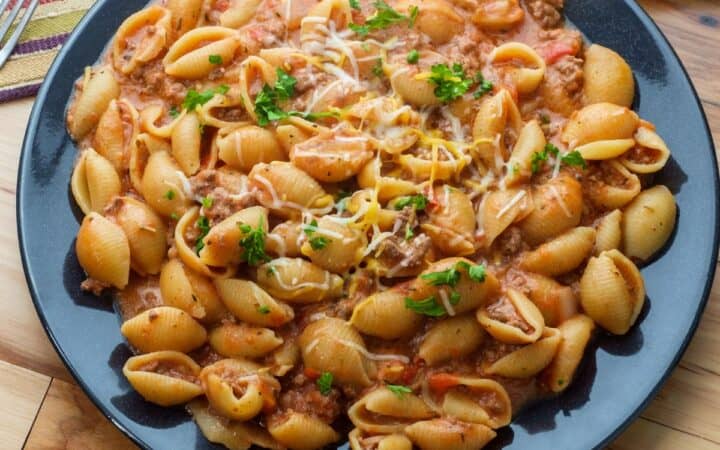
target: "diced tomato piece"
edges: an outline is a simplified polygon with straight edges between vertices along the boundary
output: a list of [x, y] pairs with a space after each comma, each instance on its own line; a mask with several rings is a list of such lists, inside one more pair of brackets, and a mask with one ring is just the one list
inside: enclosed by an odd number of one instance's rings
[[545, 60], [547, 64], [553, 64], [558, 61], [562, 57], [568, 55], [574, 55], [577, 53], [577, 49], [569, 43], [564, 41], [558, 40], [559, 41], [554, 41], [548, 45], [540, 49], [540, 52]]
[[459, 378], [455, 375], [450, 374], [446, 373], [438, 373], [430, 376], [429, 381], [429, 385], [431, 389], [439, 393], [443, 393], [449, 389], [459, 384]]
[[304, 369], [304, 374], [309, 378], [313, 380], [314, 380], [318, 379], [321, 375], [321, 373], [314, 369], [305, 367], [307, 368]]

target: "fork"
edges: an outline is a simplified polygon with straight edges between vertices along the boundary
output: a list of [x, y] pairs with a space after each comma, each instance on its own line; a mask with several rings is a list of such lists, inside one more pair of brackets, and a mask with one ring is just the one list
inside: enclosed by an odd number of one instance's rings
[[[5, 43], [0, 49], [0, 68], [2, 68], [10, 56], [16, 46], [21, 35], [27, 26], [35, 10], [39, 3], [39, 0], [30, 0], [24, 14], [20, 20], [12, 33]], [[8, 13], [0, 27], [0, 42], [6, 35], [19, 14], [25, 0], [16, 0], [16, 3]], [[0, 0], [0, 15], [4, 12], [11, 0]]]

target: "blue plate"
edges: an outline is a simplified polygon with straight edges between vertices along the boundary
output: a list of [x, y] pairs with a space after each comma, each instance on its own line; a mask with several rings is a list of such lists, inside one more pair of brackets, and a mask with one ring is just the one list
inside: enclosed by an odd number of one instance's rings
[[[718, 246], [718, 176], [711, 136], [699, 100], [681, 63], [655, 24], [632, 0], [567, 0], [566, 15], [591, 40], [616, 50], [631, 64], [637, 78], [638, 92], [635, 108], [642, 117], [654, 123], [673, 152], [673, 158], [656, 180], [671, 187], [680, 208], [677, 230], [663, 254], [642, 270], [647, 286], [648, 300], [638, 325], [624, 337], [600, 336], [588, 353], [575, 382], [563, 395], [527, 410], [499, 434], [490, 449], [581, 450], [603, 447], [641, 412], [679, 360], [696, 327], [712, 285]], [[100, 0], [85, 16], [56, 59], [35, 102], [23, 146], [18, 178], [17, 213], [21, 252], [27, 280], [36, 308], [50, 339], [70, 371], [98, 407], [117, 426], [142, 447], [158, 449], [220, 448], [207, 442], [182, 408], [166, 409], [144, 402], [131, 388], [120, 371], [130, 354], [119, 331], [119, 320], [109, 299], [99, 299], [81, 292], [79, 286], [84, 277], [74, 254], [74, 241], [81, 216], [70, 195], [69, 182], [76, 150], [66, 131], [64, 112], [74, 84], [86, 65], [92, 65], [125, 17], [145, 6], [146, 0]]]

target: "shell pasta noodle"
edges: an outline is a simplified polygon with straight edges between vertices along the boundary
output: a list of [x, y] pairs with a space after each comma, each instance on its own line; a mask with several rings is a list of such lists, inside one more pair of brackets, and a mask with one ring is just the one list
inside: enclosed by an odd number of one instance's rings
[[559, 0], [158, 0], [126, 19], [98, 63], [79, 74], [66, 125], [79, 150], [69, 186], [82, 218], [75, 244], [77, 260], [88, 276], [81, 288], [98, 296], [105, 290], [115, 295], [122, 321], [121, 332], [134, 354], [126, 361], [122, 374], [143, 400], [166, 407], [184, 405], [207, 440], [234, 449], [255, 448], [313, 450], [348, 442], [351, 450], [481, 450], [528, 405], [570, 389], [594, 334], [632, 334], [645, 306], [646, 287], [640, 268], [659, 255], [673, 235], [678, 211], [672, 191], [652, 181], [672, 157], [662, 131], [630, 109], [635, 95], [632, 71], [618, 51], [585, 42], [578, 31], [565, 27]]

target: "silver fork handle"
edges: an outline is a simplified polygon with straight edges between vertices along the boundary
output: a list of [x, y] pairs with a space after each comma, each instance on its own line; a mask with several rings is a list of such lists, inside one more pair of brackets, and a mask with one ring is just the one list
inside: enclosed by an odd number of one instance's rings
[[[31, 0], [30, 4], [27, 7], [23, 16], [13, 32], [0, 51], [0, 68], [5, 64], [18, 42], [22, 33], [31, 19], [33, 14], [39, 3], [39, 0]], [[22, 0], [18, 0], [18, 3], [22, 3]]]

